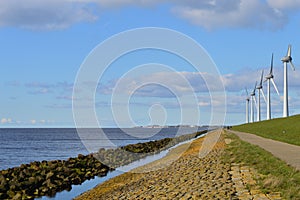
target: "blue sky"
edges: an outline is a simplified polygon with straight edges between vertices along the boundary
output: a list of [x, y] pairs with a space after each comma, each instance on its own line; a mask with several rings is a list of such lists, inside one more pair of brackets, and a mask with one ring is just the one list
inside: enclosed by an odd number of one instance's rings
[[[275, 81], [282, 95], [283, 76], [281, 59], [286, 53], [288, 44], [293, 44], [292, 55], [297, 70], [293, 73], [289, 68], [290, 114], [300, 114], [300, 99], [299, 95], [300, 77], [300, 2], [296, 0], [230, 0], [226, 2], [222, 0], [184, 1], [175, 1], [87, 0], [23, 0], [5, 0], [0, 2], [0, 63], [1, 71], [0, 90], [1, 94], [0, 127], [74, 127], [72, 109], [72, 92], [77, 73], [84, 60], [97, 45], [113, 35], [130, 29], [148, 27], [158, 27], [176, 30], [190, 37], [203, 46], [218, 67], [226, 90], [227, 102], [226, 124], [244, 123], [245, 96], [244, 87], [252, 88], [262, 69], [268, 70], [270, 63], [271, 53], [274, 52]], [[97, 91], [95, 103], [98, 119], [103, 126], [110, 127], [116, 126], [110, 104], [113, 86], [126, 72], [138, 65], [154, 62], [165, 64], [174, 68], [178, 73], [183, 74], [193, 87], [199, 104], [200, 116], [199, 124], [208, 124], [210, 115], [210, 98], [208, 93], [201, 89], [203, 84], [191, 66], [180, 58], [165, 52], [145, 50], [123, 56], [112, 65], [102, 78]], [[180, 107], [175, 97], [168, 93], [167, 88], [148, 86], [134, 92], [129, 105], [132, 119], [136, 125], [161, 124], [177, 124], [182, 122], [180, 118], [180, 108], [188, 112], [189, 106], [184, 105]], [[282, 100], [272, 91], [273, 117], [282, 116]], [[174, 73], [161, 74], [149, 72], [144, 76], [155, 81], [167, 76], [171, 81]], [[144, 77], [140, 75], [126, 79], [123, 86], [125, 90], [132, 81], [139, 82]], [[266, 106], [263, 101], [262, 110], [262, 119], [266, 118], [265, 114]], [[125, 121], [124, 126], [133, 124]], [[169, 82], [175, 86], [178, 82]], [[183, 121], [188, 124], [189, 119]]]

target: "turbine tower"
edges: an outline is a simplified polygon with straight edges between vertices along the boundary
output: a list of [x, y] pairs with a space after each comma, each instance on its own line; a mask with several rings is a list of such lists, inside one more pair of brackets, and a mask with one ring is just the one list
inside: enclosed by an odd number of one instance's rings
[[261, 93], [266, 103], [266, 99], [262, 89], [264, 87], [262, 86], [263, 80], [263, 75], [264, 71], [262, 70], [261, 78], [260, 81], [259, 85], [257, 85], [256, 89], [258, 90], [257, 109], [257, 121], [261, 121], [261, 106], [260, 99], [260, 95]]
[[245, 88], [247, 97], [246, 98], [246, 123], [249, 123], [249, 105], [250, 99], [247, 88]]
[[289, 116], [288, 103], [288, 72], [287, 65], [289, 62], [291, 67], [294, 71], [295, 70], [294, 63], [293, 65], [291, 54], [291, 45], [289, 45], [288, 48], [287, 55], [281, 59], [284, 65], [284, 95], [283, 112], [283, 117], [287, 117]]
[[250, 122], [253, 123], [254, 121], [254, 102], [256, 105], [255, 94], [257, 83], [256, 81], [255, 86], [251, 94], [250, 93], [251, 98], [250, 105]]
[[267, 120], [270, 120], [271, 118], [271, 100], [270, 89], [271, 81], [273, 85], [278, 95], [279, 95], [279, 93], [276, 85], [273, 79], [274, 78], [273, 71], [273, 54], [272, 54], [270, 70], [269, 74], [266, 77], [265, 75], [266, 80], [264, 81], [267, 81]]

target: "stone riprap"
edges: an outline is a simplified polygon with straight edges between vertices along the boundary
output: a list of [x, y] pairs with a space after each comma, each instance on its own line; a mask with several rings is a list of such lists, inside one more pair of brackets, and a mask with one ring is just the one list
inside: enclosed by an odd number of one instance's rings
[[157, 153], [181, 142], [195, 138], [207, 132], [207, 130], [195, 133], [189, 134], [173, 138], [167, 138], [155, 141], [128, 145], [114, 149], [100, 149], [99, 152], [87, 155], [79, 155], [75, 158], [70, 158], [67, 160], [57, 160], [51, 161], [33, 162], [29, 164], [23, 164], [20, 166], [0, 171], [0, 199], [32, 199], [43, 196], [53, 196], [58, 192], [65, 190], [71, 190], [72, 185], [77, 185], [96, 176], [105, 176], [109, 172], [120, 166], [125, 165], [137, 160]]

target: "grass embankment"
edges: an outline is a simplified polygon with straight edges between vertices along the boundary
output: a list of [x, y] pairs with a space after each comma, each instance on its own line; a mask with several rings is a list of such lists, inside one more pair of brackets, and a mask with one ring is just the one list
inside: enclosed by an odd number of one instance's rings
[[243, 132], [252, 133], [262, 137], [268, 138], [300, 146], [300, 115], [296, 115], [286, 118], [281, 118], [258, 122], [236, 126], [235, 125], [232, 129], [234, 130]]
[[233, 141], [226, 150], [227, 152], [224, 158], [226, 162], [235, 163], [241, 163], [245, 165], [255, 169], [260, 174], [257, 178], [258, 183], [260, 187], [264, 193], [277, 192], [281, 192], [283, 198], [288, 199], [300, 199], [300, 172], [289, 166], [283, 161], [276, 158], [270, 153], [264, 150], [257, 146], [250, 144], [239, 139], [236, 135], [227, 133], [227, 137]]

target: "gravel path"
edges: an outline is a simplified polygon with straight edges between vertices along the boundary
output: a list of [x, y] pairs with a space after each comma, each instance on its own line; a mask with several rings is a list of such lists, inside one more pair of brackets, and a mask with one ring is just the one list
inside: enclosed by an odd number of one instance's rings
[[293, 145], [282, 142], [277, 141], [265, 138], [253, 134], [245, 133], [231, 130], [227, 130], [230, 132], [235, 134], [241, 138], [239, 139], [241, 139], [252, 144], [257, 145], [273, 154], [276, 157], [284, 161], [288, 164], [294, 167], [298, 170], [300, 170], [300, 146]]

